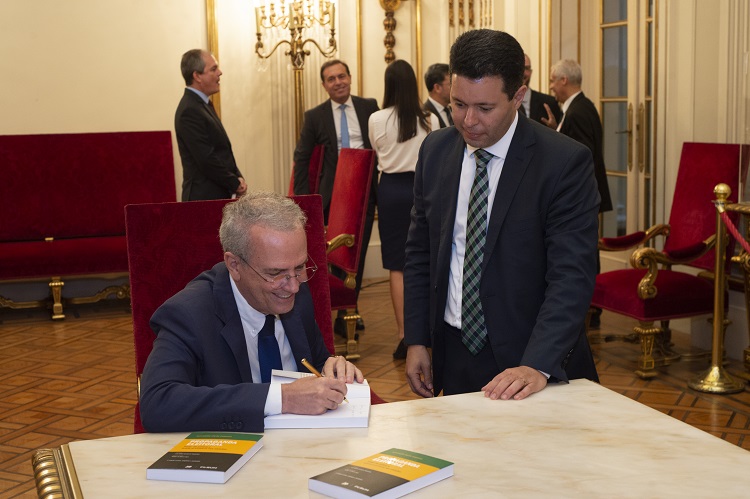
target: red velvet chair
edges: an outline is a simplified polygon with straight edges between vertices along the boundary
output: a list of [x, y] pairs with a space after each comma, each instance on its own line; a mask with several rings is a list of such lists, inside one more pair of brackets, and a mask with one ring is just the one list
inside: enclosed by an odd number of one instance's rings
[[[308, 176], [309, 194], [318, 194], [318, 189], [319, 179], [324, 157], [324, 151], [325, 147], [321, 144], [317, 144], [313, 149], [310, 160], [308, 171]], [[288, 192], [288, 196], [294, 196], [294, 166], [293, 164], [290, 179], [290, 183]]]
[[[224, 205], [231, 200], [174, 203], [128, 205], [125, 209], [133, 320], [136, 376], [139, 380], [152, 347], [155, 336], [149, 325], [149, 320], [157, 308], [170, 297], [182, 289], [189, 281], [224, 258], [218, 235]], [[315, 317], [323, 335], [328, 350], [333, 354], [334, 348], [326, 258], [326, 247], [323, 222], [322, 201], [320, 195], [292, 196], [309, 218], [307, 226], [308, 253], [319, 269], [308, 283], [315, 305]], [[136, 405], [134, 427], [136, 433], [143, 432], [138, 407]], [[373, 404], [381, 400], [374, 396]]]
[[327, 230], [329, 276], [332, 310], [348, 310], [344, 317], [347, 329], [347, 343], [343, 346], [347, 360], [355, 360], [360, 358], [356, 336], [356, 322], [359, 316], [356, 312], [356, 302], [355, 283], [358, 271], [367, 209], [375, 160], [375, 151], [368, 149], [345, 149], [340, 152], [332, 191]]
[[[713, 313], [714, 287], [712, 280], [672, 269], [673, 265], [685, 265], [713, 272], [716, 214], [712, 204], [714, 187], [721, 182], [729, 185], [736, 200], [740, 178], [746, 177], [747, 165], [740, 169], [740, 146], [731, 144], [685, 143], [682, 152], [669, 223], [656, 225], [645, 231], [614, 238], [602, 238], [598, 249], [606, 251], [621, 251], [643, 245], [658, 235], [666, 236], [662, 252], [648, 246], [637, 249], [629, 259], [633, 268], [603, 273], [597, 276], [591, 307], [597, 307], [637, 319], [640, 325], [633, 327], [642, 346], [636, 372], [642, 379], [657, 376], [656, 366], [669, 364], [675, 357], [668, 354], [657, 360], [653, 354], [655, 340], [664, 344], [664, 332], [669, 320]], [[734, 245], [732, 240], [728, 243], [727, 254], [733, 253]]]

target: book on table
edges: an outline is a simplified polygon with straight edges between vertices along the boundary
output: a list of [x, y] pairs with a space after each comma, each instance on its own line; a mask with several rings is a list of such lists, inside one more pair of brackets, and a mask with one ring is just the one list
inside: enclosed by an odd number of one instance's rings
[[157, 480], [216, 483], [224, 483], [236, 473], [262, 446], [262, 434], [231, 432], [192, 432], [162, 457], [147, 468], [147, 478]]
[[396, 448], [393, 448], [310, 478], [307, 484], [310, 490], [336, 498], [397, 498], [452, 476], [454, 472], [454, 463], [427, 455]]
[[[366, 380], [362, 383], [355, 383], [347, 384], [346, 400], [337, 408], [318, 415], [280, 414], [265, 417], [264, 422], [265, 429], [292, 428], [333, 428], [356, 427], [367, 427], [369, 423], [369, 417], [371, 401], [370, 394], [370, 388]], [[271, 383], [288, 383], [304, 377], [315, 376], [312, 374], [292, 371], [278, 370], [272, 370]]]

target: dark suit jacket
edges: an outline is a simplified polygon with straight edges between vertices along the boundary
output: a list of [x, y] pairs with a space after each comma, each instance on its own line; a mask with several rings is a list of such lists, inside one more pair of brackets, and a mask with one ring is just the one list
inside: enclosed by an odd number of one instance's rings
[[540, 123], [542, 117], [547, 118], [547, 112], [544, 106], [545, 102], [549, 106], [557, 122], [559, 123], [563, 114], [556, 100], [553, 96], [530, 89], [531, 90], [530, 107], [530, 118]]
[[[223, 261], [197, 277], [156, 311], [150, 323], [157, 336], [142, 375], [140, 408], [143, 424], [148, 432], [207, 431], [226, 430], [260, 432], [264, 430], [264, 407], [269, 387], [252, 378], [243, 328], [230, 283], [228, 271]], [[301, 285], [293, 310], [280, 317], [299, 369], [303, 371], [300, 360], [307, 357], [320, 371], [329, 355], [315, 320], [310, 292], [306, 285]]]
[[240, 184], [239, 179], [242, 175], [235, 162], [230, 141], [219, 119], [197, 94], [186, 88], [175, 114], [175, 128], [178, 147], [183, 167], [182, 201], [230, 198], [236, 191]]
[[603, 154], [603, 130], [599, 115], [594, 103], [581, 92], [572, 101], [566, 112], [559, 131], [585, 145], [591, 150], [594, 161], [594, 170], [601, 199], [600, 212], [610, 211], [613, 207], [608, 185]]
[[[590, 151], [574, 141], [519, 114], [519, 121], [507, 155], [494, 199], [483, 257], [480, 293], [490, 344], [499, 371], [521, 365], [533, 367], [559, 380], [582, 377], [598, 380], [583, 324], [595, 285], [599, 201]], [[405, 343], [433, 346], [433, 379], [436, 396], [442, 388], [442, 382], [441, 357], [451, 354], [441, 349], [456, 208], [465, 142], [456, 127], [433, 131], [424, 141], [416, 168], [412, 217], [406, 249], [405, 283]]]
[[445, 121], [441, 115], [433, 104], [429, 99], [426, 99], [423, 105], [423, 109], [436, 115], [439, 121], [440, 128], [444, 128], [451, 125], [445, 122]]
[[[325, 147], [323, 164], [321, 170], [318, 192], [322, 196], [324, 215], [328, 213], [338, 158], [338, 142], [330, 98], [320, 105], [305, 112], [303, 127], [294, 154], [294, 191], [295, 195], [309, 194], [308, 173], [310, 159], [314, 146], [322, 143]], [[352, 96], [353, 105], [356, 112], [364, 143], [364, 148], [371, 149], [368, 130], [368, 121], [371, 114], [379, 109], [376, 100]], [[374, 168], [371, 196], [374, 203], [374, 193], [377, 183], [377, 168]]]

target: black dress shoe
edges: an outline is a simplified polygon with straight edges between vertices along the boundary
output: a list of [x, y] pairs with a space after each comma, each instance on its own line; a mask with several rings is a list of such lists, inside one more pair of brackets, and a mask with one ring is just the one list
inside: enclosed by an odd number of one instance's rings
[[[334, 333], [346, 339], [347, 337], [347, 329], [346, 322], [343, 317], [337, 317], [334, 322]], [[355, 341], [359, 341], [359, 334], [355, 332]]]
[[398, 344], [395, 350], [392, 355], [394, 360], [398, 360], [405, 359], [407, 355], [407, 347], [405, 344], [403, 338]]
[[593, 314], [590, 319], [589, 328], [591, 330], [596, 330], [600, 329], [601, 323], [600, 316], [595, 314]]
[[362, 318], [361, 317], [357, 319], [356, 324], [356, 330], [359, 331], [366, 329]]

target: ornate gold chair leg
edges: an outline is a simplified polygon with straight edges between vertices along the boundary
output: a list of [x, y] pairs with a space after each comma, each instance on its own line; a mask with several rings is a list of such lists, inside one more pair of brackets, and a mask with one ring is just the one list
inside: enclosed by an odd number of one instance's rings
[[344, 317], [344, 320], [346, 324], [347, 339], [345, 356], [347, 360], [353, 361], [359, 359], [360, 355], [358, 352], [358, 343], [356, 337], [356, 325], [357, 319], [361, 317], [356, 312], [350, 313], [348, 311]]
[[639, 321], [639, 326], [635, 326], [634, 331], [640, 336], [641, 354], [638, 360], [638, 368], [635, 372], [640, 378], [647, 379], [653, 378], [658, 374], [655, 368], [655, 360], [653, 356], [653, 351], [655, 336], [661, 332], [661, 327], [654, 326], [653, 322], [647, 322]]
[[51, 292], [53, 302], [52, 309], [52, 319], [55, 320], [64, 319], [63, 308], [61, 298], [61, 294], [62, 288], [65, 284], [60, 279], [60, 277], [52, 277], [51, 281], [49, 285]]

